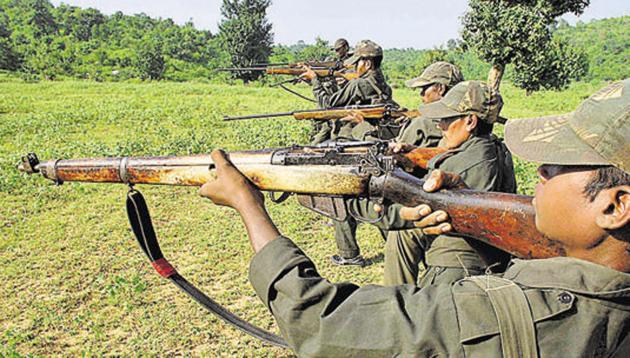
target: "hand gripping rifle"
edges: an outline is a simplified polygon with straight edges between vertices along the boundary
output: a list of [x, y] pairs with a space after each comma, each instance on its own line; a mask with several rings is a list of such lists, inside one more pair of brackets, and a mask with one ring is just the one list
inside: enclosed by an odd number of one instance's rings
[[[350, 142], [308, 147], [297, 146], [288, 148], [233, 152], [229, 154], [230, 161], [258, 188], [266, 191], [298, 194], [298, 202], [312, 209], [338, 218], [343, 217], [344, 207], [335, 205], [324, 210], [317, 206], [321, 199], [361, 197], [377, 201], [386, 200], [413, 207], [425, 203], [435, 210], [445, 210], [451, 218], [454, 231], [487, 243], [522, 258], [544, 258], [565, 255], [561, 245], [545, 237], [536, 230], [531, 197], [519, 195], [468, 190], [443, 190], [429, 194], [422, 189], [423, 181], [405, 172], [399, 167], [411, 164], [426, 165], [426, 161], [443, 150], [434, 148], [428, 151], [419, 150], [402, 155], [390, 154], [385, 143], [354, 143]], [[33, 153], [23, 158], [17, 169], [29, 173], [38, 173], [58, 184], [74, 181], [79, 182], [200, 186], [216, 177], [213, 163], [209, 155], [53, 160], [40, 162]], [[162, 255], [142, 196], [132, 188], [128, 194], [127, 205], [130, 222], [140, 245], [158, 272], [167, 278], [213, 313], [245, 332], [274, 345], [286, 347], [286, 343], [280, 337], [256, 327], [237, 317], [201, 292], [179, 275]], [[289, 196], [283, 194], [280, 201]]]

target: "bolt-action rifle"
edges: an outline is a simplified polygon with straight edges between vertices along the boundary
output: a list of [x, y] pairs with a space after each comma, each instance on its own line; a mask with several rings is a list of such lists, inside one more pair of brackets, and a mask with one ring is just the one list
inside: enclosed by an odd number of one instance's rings
[[[229, 68], [219, 68], [215, 71], [238, 72], [254, 72], [259, 71], [264, 72], [269, 75], [282, 75], [301, 76], [306, 70], [300, 67], [288, 67], [251, 67]], [[320, 77], [340, 77], [349, 81], [358, 77], [355, 72], [339, 69], [336, 67], [312, 67], [312, 70]]]
[[[233, 152], [229, 153], [230, 161], [260, 190], [285, 193], [273, 201], [284, 201], [290, 192], [297, 194], [300, 204], [337, 219], [342, 219], [348, 214], [353, 215], [343, 204], [345, 198], [366, 198], [377, 202], [388, 201], [410, 206], [427, 204], [435, 210], [445, 210], [449, 215], [455, 232], [484, 242], [522, 258], [545, 258], [564, 255], [564, 249], [560, 244], [540, 234], [535, 226], [531, 197], [520, 195], [469, 190], [443, 190], [429, 194], [422, 189], [423, 181], [401, 169], [410, 165], [426, 165], [427, 160], [439, 153], [444, 153], [443, 149], [420, 149], [404, 154], [391, 154], [386, 143], [362, 142], [349, 142], [307, 147], [296, 146], [288, 148]], [[133, 157], [99, 158], [39, 161], [33, 153], [23, 157], [18, 169], [27, 173], [38, 173], [58, 184], [66, 182], [119, 183], [131, 185], [148, 184], [200, 186], [216, 177], [215, 166], [209, 155], [158, 157]], [[286, 347], [284, 340], [235, 316], [188, 282], [165, 260], [159, 247], [146, 204], [140, 194], [132, 186], [127, 199], [129, 221], [141, 247], [157, 271], [209, 310], [230, 324], [255, 337], [277, 346]]]
[[293, 117], [298, 120], [315, 120], [322, 121], [343, 119], [346, 118], [354, 113], [359, 114], [365, 119], [370, 120], [387, 120], [391, 119], [412, 118], [418, 117], [421, 113], [417, 110], [410, 110], [403, 108], [399, 108], [388, 105], [358, 105], [356, 106], [338, 107], [325, 109], [303, 110], [265, 114], [261, 114], [240, 116], [224, 116], [223, 121], [254, 119], [285, 117]]
[[[419, 148], [407, 154], [390, 154], [386, 143], [370, 142], [327, 143], [319, 146], [297, 146], [288, 148], [233, 152], [228, 155], [234, 164], [259, 189], [265, 191], [334, 197], [360, 197], [399, 203], [408, 206], [414, 206], [426, 203], [434, 209], [446, 211], [451, 217], [454, 231], [463, 235], [468, 235], [522, 258], [544, 258], [562, 255], [559, 247], [544, 237], [535, 229], [531, 197], [513, 194], [481, 192], [470, 190], [445, 190], [435, 193], [427, 193], [422, 190], [423, 181], [405, 172], [401, 167], [409, 168], [414, 165], [426, 167], [428, 159], [445, 150], [440, 148]], [[215, 178], [214, 165], [209, 155], [53, 160], [39, 162], [35, 156], [31, 155], [24, 157], [18, 169], [28, 173], [38, 173], [59, 184], [66, 182], [89, 182], [199, 186]]]
[[314, 68], [323, 68], [323, 67], [327, 68], [344, 69], [343, 61], [305, 61], [303, 62], [298, 62], [290, 63], [292, 62], [276, 63], [258, 63], [252, 64], [248, 67], [277, 67], [281, 66], [285, 67], [296, 68], [302, 67], [303, 65], [307, 65]]

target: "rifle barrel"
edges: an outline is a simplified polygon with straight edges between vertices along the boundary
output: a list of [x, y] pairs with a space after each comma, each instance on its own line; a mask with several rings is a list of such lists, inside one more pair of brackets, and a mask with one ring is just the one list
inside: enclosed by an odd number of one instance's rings
[[282, 113], [260, 114], [251, 115], [237, 116], [224, 116], [223, 119], [225, 121], [239, 120], [254, 119], [268, 118], [283, 117], [293, 116], [295, 112], [280, 112]]

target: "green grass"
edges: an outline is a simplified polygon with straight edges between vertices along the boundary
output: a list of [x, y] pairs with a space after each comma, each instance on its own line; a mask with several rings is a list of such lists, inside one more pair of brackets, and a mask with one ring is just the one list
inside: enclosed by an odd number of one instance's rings
[[[127, 223], [124, 202], [126, 188], [120, 185], [70, 184], [57, 187], [39, 177], [27, 177], [14, 170], [20, 156], [33, 150], [43, 159], [100, 156], [204, 153], [218, 147], [230, 150], [285, 146], [306, 141], [310, 124], [284, 119], [224, 123], [221, 116], [306, 109], [312, 105], [281, 91], [267, 88], [188, 83], [150, 83], [146, 84], [71, 82], [30, 84], [4, 78], [0, 82], [0, 355], [133, 355], [290, 356], [289, 352], [266, 346], [222, 323], [153, 272], [135, 243]], [[276, 330], [272, 317], [258, 300], [247, 280], [248, 263], [252, 254], [240, 220], [234, 212], [213, 206], [192, 188], [142, 187], [151, 209], [164, 252], [181, 273], [220, 302], [257, 325]], [[321, 274], [333, 281], [349, 280], [361, 284], [381, 282], [383, 240], [374, 228], [362, 224], [358, 236], [364, 255], [377, 261], [366, 269], [332, 267], [328, 257], [336, 251], [332, 231], [326, 220], [290, 201], [280, 205], [268, 204], [271, 214], [284, 234], [294, 239], [314, 260]], [[570, 111], [599, 85], [577, 84], [562, 93], [544, 92], [525, 97], [524, 92], [505, 84], [503, 91], [506, 103], [504, 114], [510, 118], [543, 115]], [[534, 165], [517, 161], [517, 174], [522, 193], [530, 193], [535, 182]], [[417, 107], [417, 93], [397, 88], [395, 100], [408, 107]]]

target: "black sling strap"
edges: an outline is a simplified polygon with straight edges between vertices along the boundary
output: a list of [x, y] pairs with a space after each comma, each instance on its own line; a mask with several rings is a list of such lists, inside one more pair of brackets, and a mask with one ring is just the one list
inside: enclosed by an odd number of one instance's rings
[[240, 330], [258, 339], [278, 347], [289, 348], [284, 339], [272, 333], [253, 325], [237, 316], [206, 295], [189, 282], [176, 271], [164, 257], [159, 246], [145, 199], [140, 192], [132, 188], [128, 193], [126, 203], [128, 217], [132, 229], [141, 248], [150, 260], [152, 265], [155, 269], [162, 277], [167, 278], [176, 286], [216, 316]]

